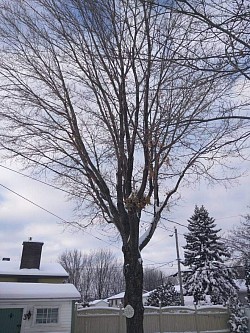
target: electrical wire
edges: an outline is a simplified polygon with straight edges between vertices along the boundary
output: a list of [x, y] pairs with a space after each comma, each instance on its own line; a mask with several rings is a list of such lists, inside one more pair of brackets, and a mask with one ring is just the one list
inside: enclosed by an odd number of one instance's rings
[[[68, 221], [64, 219], [58, 215], [45, 208], [31, 200], [27, 198], [13, 190], [6, 186], [0, 183], [0, 186], [4, 188], [14, 194], [26, 201], [37, 207], [42, 210], [51, 215], [55, 217], [64, 223], [68, 225], [74, 225], [74, 222], [72, 221]], [[84, 231], [84, 232], [98, 240], [105, 243], [106, 244], [120, 250], [121, 249], [117, 246], [102, 239], [97, 236], [96, 236], [85, 230]], [[161, 265], [158, 267], [162, 267], [169, 264], [168, 262], [164, 263], [158, 263], [156, 262], [145, 258], [144, 260], [152, 262], [152, 265]]]
[[[0, 167], [10, 171], [27, 178], [32, 180], [38, 182], [55, 189], [71, 195], [74, 196], [79, 197], [81, 196], [77, 196], [77, 194], [71, 192], [59, 187], [54, 185], [38, 179], [23, 173], [19, 171], [18, 171], [6, 166], [4, 166], [0, 164]], [[90, 201], [90, 199], [85, 199], [88, 201]]]
[[[6, 166], [4, 166], [1, 164], [0, 163], [0, 167], [13, 172], [19, 175], [23, 176], [32, 180], [43, 184], [68, 194], [77, 197], [81, 197], [76, 195], [76, 194], [61, 188], [49, 183], [43, 181], [30, 176], [19, 171], [18, 171]], [[163, 217], [161, 215], [161, 219], [168, 221], [168, 222], [176, 224], [187, 228], [188, 227], [176, 221], [171, 220]], [[144, 210], [145, 213], [152, 215], [154, 215], [154, 213], [149, 211]], [[92, 202], [90, 199], [86, 198], [83, 199], [90, 202]], [[33, 203], [31, 201], [29, 202], [36, 205], [37, 204]], [[29, 201], [28, 198], [27, 200]], [[165, 227], [160, 227], [163, 228]]]
[[[72, 225], [76, 224], [76, 222], [70, 221], [68, 221], [64, 219], [58, 215], [52, 212], [38, 204], [31, 200], [27, 198], [13, 190], [6, 186], [0, 183], [0, 186], [6, 189], [12, 193], [20, 197], [24, 200], [28, 202], [42, 210], [55, 217], [60, 220], [64, 223], [68, 225]], [[84, 232], [100, 241], [104, 242], [105, 243], [110, 246], [116, 247], [116, 248], [120, 249], [120, 248], [96, 236], [85, 230], [84, 231]]]
[[[79, 194], [79, 196], [75, 193], [73, 193], [57, 186], [38, 179], [30, 176], [19, 171], [13, 169], [4, 165], [0, 164], [0, 167], [20, 175], [37, 182], [42, 183], [42, 184], [50, 187], [65, 193], [76, 197], [81, 197]], [[188, 228], [187, 225], [185, 225], [181, 223], [162, 216], [161, 215], [161, 219], [166, 221], [183, 227]], [[225, 219], [240, 217], [242, 215], [234, 215], [236, 216], [232, 216], [216, 218], [216, 220], [220, 220]], [[154, 215], [154, 213], [146, 210], [143, 211], [146, 213], [152, 215]], [[86, 198], [83, 199], [90, 202], [92, 202], [90, 199]], [[160, 226], [159, 225], [160, 228], [165, 229], [164, 227]], [[184, 235], [182, 234], [178, 232], [179, 235]]]
[[[6, 166], [1, 165], [0, 163], [0, 167], [32, 180], [43, 184], [50, 187], [68, 194], [76, 197], [80, 197], [75, 194], [71, 193], [71, 192], [46, 182], [35, 178]], [[12, 190], [1, 184], [0, 185], [3, 187], [27, 201], [32, 204], [48, 213], [61, 220], [65, 223], [72, 223], [67, 221], [66, 221], [57, 215], [51, 212], [45, 208], [37, 204], [36, 203]], [[178, 222], [167, 219], [161, 216], [161, 219], [165, 220], [171, 223], [186, 227], [186, 228], [188, 227]], [[167, 228], [163, 226], [157, 226], [160, 228], [172, 232], [172, 230], [168, 230]], [[150, 215], [154, 215], [154, 213], [148, 211], [144, 211]], [[90, 199], [86, 198], [83, 199], [90, 202], [92, 202]], [[178, 232], [179, 235], [184, 235], [182, 234]]]
[[[13, 190], [6, 186], [0, 183], [0, 186], [4, 188], [14, 194], [18, 196], [24, 200], [30, 203], [38, 208], [55, 217], [59, 220], [68, 225], [72, 225], [76, 224], [80, 225], [77, 223], [72, 221], [68, 221], [56, 214], [36, 203]], [[30, 176], [13, 169], [2, 165], [0, 163], [0, 167], [1, 167], [15, 173], [28, 178], [32, 180], [61, 191], [68, 194], [73, 195], [72, 193], [68, 191], [46, 182], [42, 181]], [[115, 248], [120, 250], [121, 249], [117, 246], [104, 240], [93, 234], [85, 230], [84, 231], [85, 233], [109, 246], [115, 247]], [[159, 263], [156, 262], [145, 258], [144, 260], [152, 262], [152, 264], [147, 264], [150, 265], [161, 265], [157, 267], [157, 269], [164, 266], [168, 265], [171, 263], [175, 262], [175, 260], [169, 262]], [[187, 226], [175, 221], [162, 217], [160, 218], [169, 222], [176, 224], [181, 226], [187, 228]], [[172, 230], [162, 226], [158, 226], [160, 227], [164, 230], [170, 232], [172, 232]], [[155, 215], [152, 212], [146, 211], [145, 212], [151, 215]], [[182, 234], [178, 232], [179, 235], [184, 235]], [[91, 200], [87, 199], [85, 199], [89, 201]], [[231, 217], [227, 217], [229, 218], [233, 217], [232, 215]], [[173, 269], [172, 267], [168, 269]], [[75, 193], [74, 196], [76, 196]], [[222, 219], [224, 218], [219, 218]]]

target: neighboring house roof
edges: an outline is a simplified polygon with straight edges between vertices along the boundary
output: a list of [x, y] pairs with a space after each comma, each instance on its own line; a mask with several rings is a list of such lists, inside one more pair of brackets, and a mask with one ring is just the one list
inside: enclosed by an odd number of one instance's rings
[[63, 284], [43, 283], [31, 283], [9, 282], [0, 282], [0, 300], [15, 300], [19, 299], [23, 300], [28, 299], [67, 299], [76, 300], [80, 299], [80, 294], [77, 290], [73, 284], [66, 284], [68, 283]]
[[150, 295], [154, 290], [150, 291], [149, 291], [143, 294], [142, 296], [145, 298], [145, 297], [149, 297]]
[[109, 302], [109, 300], [118, 299], [123, 299], [124, 297], [125, 292], [122, 292], [118, 294], [112, 296], [107, 299]]
[[68, 274], [62, 266], [58, 263], [41, 263], [40, 268], [41, 269], [36, 269], [32, 268], [30, 269], [26, 268], [20, 269], [20, 262], [10, 261], [0, 261], [0, 276], [46, 276], [63, 277], [67, 278]]
[[238, 279], [234, 280], [234, 281], [239, 289], [239, 292], [247, 292], [247, 290], [246, 281], [243, 279]]
[[105, 300], [100, 299], [98, 300], [90, 301], [89, 304], [89, 306], [92, 306], [97, 305], [101, 303], [103, 304], [103, 303], [107, 304], [109, 303]]
[[[108, 298], [107, 297], [107, 301], [115, 299], [123, 299], [125, 294], [124, 290], [123, 292], [120, 293], [112, 296]], [[143, 298], [144, 296], [148, 296], [149, 293], [152, 293], [150, 292], [146, 292], [143, 294]]]

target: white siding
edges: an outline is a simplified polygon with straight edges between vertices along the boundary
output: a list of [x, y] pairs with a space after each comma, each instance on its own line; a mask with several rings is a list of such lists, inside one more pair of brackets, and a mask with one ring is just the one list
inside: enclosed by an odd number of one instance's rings
[[[71, 333], [71, 327], [72, 305], [72, 300], [36, 300], [28, 301], [30, 300], [24, 301], [19, 300], [17, 301], [13, 301], [9, 302], [5, 301], [0, 303], [0, 308], [6, 308], [17, 307], [24, 308], [24, 314], [30, 311], [32, 315], [29, 320], [22, 320], [21, 333]], [[59, 322], [56, 324], [35, 324], [35, 312], [36, 307], [48, 307], [46, 308], [55, 307], [59, 307]]]

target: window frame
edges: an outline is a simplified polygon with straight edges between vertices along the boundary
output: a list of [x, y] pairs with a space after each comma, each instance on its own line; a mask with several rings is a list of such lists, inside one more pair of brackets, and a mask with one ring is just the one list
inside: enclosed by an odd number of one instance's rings
[[[43, 306], [36, 306], [34, 310], [34, 319], [33, 324], [37, 326], [55, 326], [60, 324], [60, 306], [58, 305], [47, 305]], [[57, 322], [47, 322], [48, 317], [48, 311], [53, 309], [57, 309]], [[39, 310], [47, 310], [46, 321], [46, 322], [37, 322], [38, 309]]]

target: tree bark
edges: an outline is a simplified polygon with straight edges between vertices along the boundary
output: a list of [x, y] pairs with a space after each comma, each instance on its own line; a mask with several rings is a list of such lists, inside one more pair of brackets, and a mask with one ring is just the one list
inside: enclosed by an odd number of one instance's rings
[[134, 314], [132, 318], [126, 318], [127, 333], [143, 333], [143, 319], [144, 309], [142, 300], [143, 284], [143, 271], [142, 262], [139, 250], [133, 251], [130, 246], [123, 247], [124, 259], [124, 273], [126, 286], [126, 290], [124, 298], [124, 308], [128, 305], [132, 306], [134, 310]]

